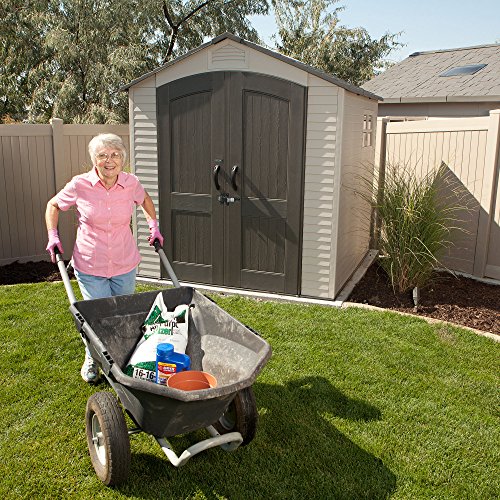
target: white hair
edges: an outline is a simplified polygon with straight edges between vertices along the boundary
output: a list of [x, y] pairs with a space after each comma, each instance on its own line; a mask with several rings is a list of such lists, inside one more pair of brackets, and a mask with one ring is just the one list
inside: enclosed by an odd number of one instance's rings
[[118, 150], [122, 153], [123, 157], [123, 163], [126, 159], [126, 149], [122, 139], [118, 135], [109, 133], [100, 134], [92, 138], [88, 145], [88, 150], [92, 161], [93, 161], [98, 150], [107, 147], [114, 148]]

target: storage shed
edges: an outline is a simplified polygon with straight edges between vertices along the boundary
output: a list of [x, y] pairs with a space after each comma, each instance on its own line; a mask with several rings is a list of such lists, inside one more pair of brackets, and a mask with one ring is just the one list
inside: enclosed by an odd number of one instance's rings
[[[360, 167], [373, 163], [378, 96], [297, 61], [230, 34], [224, 34], [128, 84], [129, 86], [131, 166], [156, 203], [167, 252], [180, 281], [330, 299], [335, 297], [363, 259], [369, 248], [369, 208], [352, 184]], [[136, 221], [139, 247], [142, 257], [138, 276], [160, 277], [159, 259], [146, 241], [147, 225], [141, 215]]]

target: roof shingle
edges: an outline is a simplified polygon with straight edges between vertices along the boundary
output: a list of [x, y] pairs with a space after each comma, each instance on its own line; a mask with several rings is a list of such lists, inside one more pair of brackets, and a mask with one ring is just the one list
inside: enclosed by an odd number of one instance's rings
[[[411, 102], [412, 97], [421, 102], [427, 97], [442, 97], [444, 102], [450, 98], [463, 97], [469, 96], [471, 101], [491, 96], [491, 100], [500, 100], [500, 44], [425, 52], [416, 52], [363, 85], [364, 89], [382, 96], [385, 102], [398, 102], [402, 99], [406, 102]], [[448, 77], [438, 76], [443, 72], [451, 68], [473, 64], [487, 64], [487, 66], [472, 75], [460, 75]]]

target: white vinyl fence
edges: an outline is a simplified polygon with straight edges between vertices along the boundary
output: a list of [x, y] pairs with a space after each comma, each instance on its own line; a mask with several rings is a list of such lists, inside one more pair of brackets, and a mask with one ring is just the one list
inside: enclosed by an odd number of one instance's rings
[[424, 174], [444, 162], [455, 177], [467, 190], [469, 211], [463, 213], [463, 228], [467, 232], [457, 232], [457, 240], [444, 260], [445, 265], [451, 269], [479, 277], [500, 279], [500, 193], [499, 182], [500, 110], [490, 111], [490, 116], [480, 117], [434, 119], [414, 121], [390, 122], [383, 118], [378, 118], [376, 159], [379, 168], [383, 170], [387, 164], [404, 165]]
[[[65, 124], [59, 119], [53, 119], [50, 125], [18, 124], [0, 125], [0, 265], [5, 265], [17, 260], [21, 262], [47, 260], [46, 244], [47, 240], [44, 217], [47, 201], [75, 175], [87, 171], [91, 165], [87, 150], [88, 143], [93, 136], [99, 133], [110, 132], [121, 136], [128, 146], [129, 140], [129, 125], [83, 125]], [[76, 231], [73, 212], [61, 214], [59, 226], [62, 244], [68, 258], [71, 254]]]

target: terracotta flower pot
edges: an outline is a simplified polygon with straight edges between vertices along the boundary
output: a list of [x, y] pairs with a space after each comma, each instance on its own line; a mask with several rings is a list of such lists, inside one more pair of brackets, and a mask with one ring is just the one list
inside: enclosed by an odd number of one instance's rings
[[167, 385], [168, 387], [186, 391], [201, 390], [217, 387], [217, 381], [215, 377], [208, 373], [200, 371], [189, 370], [176, 373], [168, 378]]

